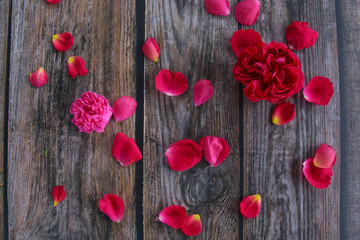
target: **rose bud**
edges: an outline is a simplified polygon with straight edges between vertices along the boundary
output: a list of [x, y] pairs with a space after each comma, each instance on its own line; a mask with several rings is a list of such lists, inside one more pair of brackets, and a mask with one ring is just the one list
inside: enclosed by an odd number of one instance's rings
[[169, 226], [173, 228], [178, 229], [182, 227], [185, 223], [187, 219], [187, 213], [185, 208], [181, 206], [176, 205], [172, 205], [163, 209], [159, 214], [159, 220]]
[[306, 86], [303, 93], [304, 93], [304, 98], [309, 102], [317, 104], [323, 106], [328, 105], [331, 99], [334, 94], [333, 83], [327, 78], [319, 76], [312, 78]]
[[48, 82], [48, 78], [47, 74], [43, 68], [41, 66], [38, 70], [31, 74], [30, 75], [30, 83], [35, 87], [41, 87], [47, 83]]
[[220, 15], [224, 16], [229, 15], [231, 10], [230, 5], [228, 0], [205, 0], [204, 4], [205, 6], [206, 11], [210, 14], [216, 15]]
[[242, 215], [246, 218], [254, 218], [259, 214], [261, 205], [261, 196], [259, 195], [251, 195], [242, 199], [241, 203], [240, 204], [240, 211]]
[[119, 223], [121, 220], [123, 216], [124, 212], [124, 204], [121, 198], [115, 195], [111, 194], [106, 194], [103, 199], [100, 199], [99, 204], [100, 211], [107, 215], [111, 220], [117, 223]]
[[194, 236], [200, 234], [202, 230], [202, 225], [201, 221], [200, 216], [196, 214], [191, 214], [193, 215], [188, 216], [185, 223], [184, 224], [181, 228], [181, 230], [185, 235], [190, 236]]
[[155, 38], [148, 38], [145, 42], [142, 48], [142, 51], [144, 55], [148, 58], [153, 61], [158, 62], [159, 57], [160, 53], [160, 50]]
[[74, 41], [73, 42], [73, 37], [70, 33], [66, 32], [65, 33], [59, 34], [55, 34], [52, 39], [54, 47], [57, 51], [66, 51], [70, 49], [73, 45]]
[[331, 179], [333, 174], [333, 172], [331, 168], [320, 168], [315, 166], [314, 161], [315, 158], [309, 158], [311, 159], [306, 159], [303, 164], [303, 172], [305, 177], [311, 185], [319, 189], [323, 189], [328, 187], [331, 183]]
[[199, 106], [206, 102], [207, 101], [212, 97], [214, 93], [214, 89], [210, 80], [202, 79], [196, 83], [193, 89], [193, 96], [194, 104], [195, 106]]
[[177, 171], [184, 171], [190, 169], [200, 161], [202, 157], [202, 149], [200, 145], [189, 139], [185, 139], [180, 141], [179, 141], [170, 145], [165, 154], [171, 169]]
[[260, 10], [260, 2], [257, 0], [242, 0], [236, 5], [234, 14], [236, 19], [239, 23], [243, 25], [250, 26], [254, 25], [257, 20]]
[[52, 197], [54, 201], [54, 206], [57, 206], [57, 204], [64, 200], [66, 196], [66, 192], [64, 191], [64, 187], [61, 185], [57, 186], [55, 186], [52, 191]]
[[71, 56], [73, 57], [69, 57], [68, 62], [68, 75], [73, 78], [75, 79], [78, 74], [81, 76], [89, 74], [85, 66], [85, 64], [84, 60], [80, 57], [76, 56]]
[[177, 72], [174, 73], [168, 70], [161, 70], [157, 75], [155, 81], [156, 88], [162, 93], [163, 93], [169, 96], [176, 96], [180, 95], [186, 91], [188, 86], [188, 83], [186, 78], [184, 74]]
[[124, 134], [119, 132], [116, 136], [113, 143], [112, 150], [112, 155], [121, 165], [122, 166], [127, 166], [133, 163], [142, 159], [142, 155], [138, 147], [135, 142], [133, 138], [129, 138]]
[[275, 107], [275, 108], [272, 114], [272, 123], [276, 125], [284, 125], [292, 121], [295, 117], [295, 105], [289, 102], [284, 102], [279, 104]]
[[219, 138], [212, 136], [205, 136], [207, 137], [203, 137], [200, 141], [199, 144], [202, 148], [204, 153], [204, 157], [207, 162], [213, 167], [217, 166], [226, 159], [226, 158], [229, 154], [230, 150], [228, 143], [223, 138]]
[[137, 103], [135, 99], [131, 97], [127, 96], [123, 97], [121, 97], [116, 100], [113, 106], [113, 115], [116, 121], [123, 121], [128, 118], [134, 114], [137, 106]]
[[314, 30], [309, 27], [309, 23], [305, 22], [295, 21], [288, 26], [286, 30], [286, 38], [289, 48], [294, 50], [298, 50], [308, 48], [314, 46], [316, 42], [318, 37], [318, 33]]

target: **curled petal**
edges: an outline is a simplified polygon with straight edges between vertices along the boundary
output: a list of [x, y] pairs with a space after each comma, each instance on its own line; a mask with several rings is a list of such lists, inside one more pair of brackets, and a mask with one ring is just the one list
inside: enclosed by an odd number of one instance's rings
[[304, 90], [304, 98], [309, 102], [324, 106], [328, 104], [334, 94], [333, 83], [327, 78], [319, 76], [312, 78], [307, 85]]
[[263, 43], [261, 35], [257, 32], [251, 29], [246, 30], [240, 29], [242, 30], [237, 30], [233, 35], [230, 41], [231, 43], [232, 48], [237, 58], [239, 56], [243, 49], [254, 46], [260, 49], [263, 45]]
[[120, 132], [116, 135], [116, 136], [113, 143], [112, 150], [112, 156], [123, 166], [127, 166], [133, 163], [142, 159], [142, 155], [139, 149], [134, 140], [135, 139], [129, 138], [124, 134]]
[[259, 214], [261, 205], [261, 196], [259, 195], [251, 195], [242, 199], [241, 203], [240, 204], [240, 211], [242, 215], [246, 218], [254, 218]]
[[69, 57], [68, 62], [68, 75], [73, 78], [77, 78], [75, 77], [79, 74], [80, 76], [87, 75], [88, 73], [87, 69], [86, 69], [84, 60], [80, 57], [76, 56], [71, 56], [73, 57]]
[[221, 162], [225, 160], [225, 158], [229, 155], [230, 149], [228, 144], [227, 141], [222, 138], [218, 138], [213, 136], [205, 136], [207, 137], [203, 137], [200, 141], [199, 144], [202, 148], [204, 153], [204, 157], [207, 162], [212, 166], [210, 167], [218, 166]]
[[56, 50], [61, 51], [65, 51], [69, 50], [72, 46], [74, 42], [73, 40], [73, 36], [70, 33], [66, 32], [65, 33], [59, 34], [57, 34], [53, 35], [53, 39], [52, 37], [53, 44]]
[[242, 0], [236, 5], [234, 14], [236, 19], [239, 23], [243, 25], [250, 26], [254, 25], [257, 20], [260, 10], [260, 2], [257, 0]]
[[325, 143], [318, 148], [318, 149], [315, 155], [314, 162], [314, 166], [318, 167], [319, 168], [330, 168], [335, 165], [336, 159], [336, 154], [333, 148]]
[[48, 81], [48, 77], [46, 72], [41, 66], [38, 70], [31, 74], [30, 75], [30, 83], [35, 87], [41, 87], [47, 83]]
[[289, 102], [284, 102], [279, 104], [275, 107], [275, 108], [272, 114], [272, 120], [273, 124], [278, 125], [284, 125], [288, 123], [294, 119], [295, 117], [295, 105]]
[[102, 212], [108, 216], [111, 220], [117, 223], [119, 223], [121, 220], [123, 216], [124, 212], [124, 204], [121, 198], [113, 194], [106, 194], [103, 199], [100, 199], [99, 203], [99, 207], [101, 211]]
[[177, 72], [174, 73], [168, 70], [161, 70], [157, 75], [155, 81], [156, 87], [160, 92], [165, 94], [169, 96], [176, 96], [180, 95], [186, 91], [188, 86], [188, 83], [186, 78], [184, 74]]
[[333, 173], [332, 169], [330, 168], [320, 168], [315, 166], [314, 163], [314, 158], [310, 158], [310, 159], [305, 160], [303, 164], [303, 172], [305, 177], [309, 182], [311, 185], [317, 188], [322, 189], [326, 188], [331, 184], [331, 180]]
[[202, 225], [201, 221], [200, 216], [196, 214], [191, 214], [193, 215], [188, 216], [185, 223], [182, 227], [181, 230], [185, 235], [190, 236], [194, 236], [199, 234], [202, 230]]
[[230, 5], [228, 0], [205, 0], [204, 4], [207, 12], [210, 14], [217, 15], [222, 15], [224, 16], [229, 15], [231, 10]]
[[172, 206], [167, 207], [162, 210], [159, 215], [159, 220], [169, 226], [173, 228], [178, 229], [182, 227], [186, 221], [187, 219], [187, 213], [185, 208], [181, 206], [176, 205], [172, 205]]
[[309, 27], [309, 23], [305, 22], [295, 21], [288, 26], [286, 30], [286, 38], [289, 48], [293, 50], [298, 50], [308, 48], [314, 46], [316, 42], [318, 37], [318, 33], [314, 30]]
[[56, 4], [60, 2], [62, 0], [47, 0], [48, 3], [52, 4]]
[[176, 171], [184, 171], [190, 169], [200, 161], [202, 157], [202, 148], [198, 144], [193, 141], [189, 139], [186, 139], [179, 141], [170, 145], [165, 154], [166, 157], [168, 161], [170, 168]]
[[116, 121], [122, 121], [128, 118], [134, 114], [137, 106], [137, 103], [135, 99], [131, 97], [127, 96], [123, 97], [121, 97], [115, 101], [114, 105], [113, 106], [113, 115]]
[[54, 201], [54, 206], [57, 206], [58, 203], [64, 200], [66, 196], [66, 192], [64, 191], [64, 187], [61, 185], [57, 186], [55, 186], [52, 191], [52, 197]]
[[197, 106], [201, 105], [207, 101], [212, 97], [214, 93], [214, 89], [210, 80], [202, 79], [196, 83], [193, 89], [194, 105]]
[[142, 48], [143, 54], [148, 58], [153, 61], [158, 62], [158, 59], [160, 54], [160, 50], [155, 38], [148, 38], [145, 42]]

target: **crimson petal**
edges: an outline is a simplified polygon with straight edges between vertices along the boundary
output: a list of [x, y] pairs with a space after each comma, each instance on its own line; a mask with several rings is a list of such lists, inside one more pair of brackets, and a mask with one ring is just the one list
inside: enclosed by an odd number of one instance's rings
[[194, 105], [197, 106], [201, 105], [207, 101], [212, 97], [214, 93], [214, 89], [210, 80], [202, 79], [196, 83], [193, 89], [193, 91]]
[[231, 42], [231, 46], [237, 58], [239, 56], [243, 49], [253, 46], [257, 47], [260, 49], [263, 45], [263, 43], [261, 35], [257, 32], [251, 29], [246, 30], [240, 29], [242, 30], [237, 30], [233, 35], [230, 41]]
[[58, 203], [64, 200], [66, 196], [66, 192], [64, 191], [64, 187], [61, 185], [57, 186], [54, 186], [53, 190], [52, 191], [52, 197], [54, 201], [54, 206], [57, 206]]
[[122, 121], [128, 118], [134, 114], [137, 106], [137, 103], [135, 99], [131, 97], [127, 96], [123, 96], [125, 97], [120, 97], [120, 98], [116, 100], [113, 106], [113, 115], [116, 121]]
[[47, 0], [48, 3], [52, 4], [56, 4], [60, 2], [62, 0]]
[[103, 199], [100, 199], [99, 203], [99, 207], [101, 211], [102, 212], [108, 216], [111, 220], [117, 223], [119, 223], [121, 220], [123, 216], [124, 212], [124, 204], [121, 198], [113, 194], [106, 194]]
[[251, 195], [242, 199], [241, 203], [240, 204], [240, 211], [242, 215], [246, 218], [254, 218], [259, 214], [261, 206], [261, 196], [259, 195]]
[[193, 215], [188, 216], [185, 223], [184, 224], [181, 229], [181, 230], [185, 235], [190, 236], [194, 236], [199, 234], [202, 230], [202, 225], [201, 221], [200, 216], [196, 214], [191, 214]]
[[333, 148], [325, 143], [318, 148], [318, 149], [315, 155], [314, 162], [314, 166], [318, 167], [319, 168], [330, 168], [335, 165], [336, 159], [336, 154]]
[[176, 96], [180, 95], [186, 91], [188, 86], [188, 83], [186, 78], [184, 74], [177, 72], [174, 73], [168, 70], [161, 70], [157, 75], [155, 81], [156, 87], [160, 92], [165, 94], [169, 96]]
[[216, 15], [220, 15], [224, 16], [229, 15], [231, 10], [230, 5], [228, 0], [205, 0], [204, 4], [207, 12], [210, 14]]
[[309, 23], [305, 22], [295, 21], [288, 26], [286, 30], [286, 38], [289, 48], [293, 50], [298, 50], [308, 48], [314, 46], [316, 42], [318, 37], [318, 33], [314, 30], [309, 27]]
[[190, 169], [200, 161], [202, 157], [202, 149], [200, 145], [199, 145], [195, 142], [189, 139], [185, 139], [180, 141], [179, 141], [170, 145], [165, 154], [171, 169], [177, 171], [184, 171]]
[[234, 14], [236, 19], [239, 23], [243, 25], [250, 26], [254, 25], [257, 20], [260, 10], [260, 2], [257, 0], [243, 0], [236, 5]]
[[133, 138], [129, 138], [124, 134], [120, 132], [116, 135], [116, 136], [113, 143], [112, 150], [112, 156], [123, 166], [127, 166], [133, 163], [142, 159], [142, 155], [138, 147], [135, 142]]
[[66, 51], [70, 49], [73, 45], [74, 41], [73, 42], [73, 37], [70, 33], [66, 32], [65, 33], [59, 34], [57, 34], [53, 35], [52, 42], [53, 40], [53, 44], [56, 50], [61, 51]]
[[182, 227], [186, 221], [187, 219], [187, 213], [185, 208], [181, 206], [176, 205], [172, 205], [163, 209], [159, 214], [159, 220], [169, 226], [173, 228], [178, 229]]
[[41, 66], [38, 70], [31, 74], [30, 75], [30, 83], [35, 87], [41, 87], [47, 83], [48, 81], [48, 77], [46, 72]]
[[305, 160], [303, 164], [303, 172], [306, 179], [308, 180], [311, 185], [319, 189], [323, 189], [328, 187], [331, 183], [331, 177], [332, 179], [333, 172], [331, 168], [320, 168], [315, 166], [314, 163], [314, 158], [310, 158], [310, 159]]
[[228, 144], [227, 141], [222, 138], [218, 138], [213, 136], [205, 136], [207, 137], [203, 137], [200, 141], [199, 144], [202, 148], [204, 152], [204, 157], [207, 162], [211, 165], [211, 167], [217, 166], [222, 162], [223, 162], [228, 155], [229, 155], [230, 149]]
[[79, 74], [80, 76], [87, 75], [88, 73], [87, 69], [86, 69], [84, 60], [80, 57], [76, 56], [71, 56], [73, 57], [69, 57], [68, 62], [68, 75], [73, 78], [77, 78], [75, 77]]
[[148, 38], [145, 42], [142, 48], [142, 51], [144, 55], [148, 58], [153, 61], [158, 62], [158, 59], [160, 54], [160, 50], [155, 38]]
[[284, 102], [279, 104], [275, 107], [275, 108], [272, 114], [272, 120], [273, 124], [278, 125], [284, 125], [288, 123], [294, 119], [295, 117], [295, 105], [289, 102]]
[[309, 102], [324, 106], [328, 104], [334, 94], [333, 83], [327, 78], [319, 76], [318, 76], [311, 79], [305, 88], [303, 94], [304, 92], [304, 98]]

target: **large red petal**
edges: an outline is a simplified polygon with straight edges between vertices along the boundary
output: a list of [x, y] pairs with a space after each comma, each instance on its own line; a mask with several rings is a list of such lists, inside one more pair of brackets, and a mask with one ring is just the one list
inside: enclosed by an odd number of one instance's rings
[[165, 154], [166, 157], [168, 161], [170, 168], [176, 171], [184, 171], [190, 169], [200, 161], [202, 157], [202, 149], [200, 145], [199, 145], [195, 142], [189, 139], [185, 139], [180, 141], [179, 141], [170, 145]]
[[284, 125], [288, 123], [294, 119], [295, 117], [295, 105], [289, 102], [284, 102], [279, 104], [275, 107], [275, 108], [272, 114], [272, 120], [273, 124], [278, 125]]
[[53, 190], [52, 191], [52, 197], [54, 201], [54, 206], [55, 206], [60, 202], [64, 200], [66, 196], [66, 192], [64, 191], [64, 187], [61, 185], [57, 186], [54, 186]]
[[70, 49], [73, 45], [74, 41], [73, 42], [73, 37], [70, 33], [66, 32], [65, 33], [59, 34], [57, 34], [53, 35], [52, 42], [53, 40], [53, 44], [56, 50], [61, 51], [66, 51]]
[[257, 32], [251, 29], [246, 30], [240, 29], [242, 30], [237, 30], [233, 35], [230, 41], [231, 43], [232, 48], [237, 58], [239, 56], [243, 49], [244, 49], [251, 46], [255, 46], [259, 48], [261, 48], [263, 44], [261, 35]]
[[59, 3], [61, 0], [47, 0], [48, 3], [55, 4]]
[[239, 23], [243, 25], [250, 26], [254, 25], [257, 20], [260, 10], [260, 2], [257, 0], [243, 0], [236, 5], [234, 14], [236, 19]]
[[335, 165], [336, 159], [336, 154], [333, 148], [325, 143], [324, 142], [318, 149], [315, 155], [314, 161], [314, 165], [319, 168], [330, 168]]
[[123, 96], [125, 97], [120, 97], [120, 98], [116, 100], [113, 106], [113, 115], [116, 121], [122, 121], [128, 118], [134, 114], [137, 106], [137, 103], [135, 99], [131, 97], [127, 96]]
[[314, 30], [310, 28], [309, 27], [309, 23], [305, 22], [295, 21], [288, 26], [286, 30], [286, 38], [289, 48], [294, 50], [298, 50], [311, 47], [314, 46], [318, 37], [318, 33]]
[[327, 78], [319, 76], [312, 78], [307, 85], [304, 90], [304, 98], [309, 102], [324, 106], [328, 104], [334, 94], [333, 83]]
[[119, 223], [121, 220], [123, 216], [124, 212], [124, 204], [121, 198], [113, 194], [106, 194], [103, 199], [100, 199], [99, 203], [99, 207], [101, 211], [105, 214], [113, 221]]
[[142, 159], [142, 155], [139, 149], [134, 140], [135, 139], [129, 138], [124, 134], [120, 132], [116, 135], [116, 136], [113, 143], [112, 150], [112, 156], [123, 166], [127, 166], [133, 163]]
[[30, 83], [35, 87], [41, 87], [47, 83], [48, 81], [48, 77], [46, 72], [41, 66], [38, 70], [31, 74], [30, 75]]
[[188, 216], [185, 223], [182, 227], [181, 230], [185, 235], [190, 236], [194, 236], [199, 234], [202, 230], [202, 225], [201, 221], [200, 216], [196, 214], [191, 214], [193, 215]]
[[202, 148], [204, 152], [204, 157], [207, 162], [212, 166], [210, 167], [218, 166], [221, 162], [225, 160], [225, 159], [229, 154], [230, 149], [228, 144], [223, 138], [219, 138], [212, 136], [205, 136], [207, 137], [203, 137], [200, 141], [199, 144]]
[[80, 76], [87, 75], [88, 73], [87, 69], [86, 69], [84, 60], [80, 57], [76, 56], [71, 56], [73, 57], [69, 57], [68, 62], [68, 75], [73, 78], [77, 78], [75, 77], [79, 74]]
[[254, 218], [259, 214], [261, 206], [261, 196], [259, 195], [251, 195], [242, 199], [241, 203], [240, 204], [240, 211], [242, 215], [246, 218]]
[[229, 15], [231, 10], [230, 5], [228, 0], [205, 0], [204, 4], [207, 12], [210, 14], [217, 15], [222, 15], [224, 16]]
[[331, 184], [331, 180], [333, 173], [332, 169], [330, 168], [319, 168], [314, 165], [314, 158], [310, 158], [310, 159], [305, 160], [303, 164], [303, 172], [306, 179], [308, 180], [311, 185], [317, 188], [322, 189], [326, 188]]
[[210, 80], [202, 79], [196, 83], [193, 89], [193, 93], [194, 105], [197, 106], [201, 105], [207, 101], [212, 97], [214, 93], [214, 89]]
[[186, 221], [187, 219], [187, 213], [185, 208], [181, 206], [176, 205], [172, 205], [172, 206], [167, 207], [162, 210], [159, 215], [159, 220], [164, 223], [173, 228], [178, 229], [182, 227]]
[[156, 87], [160, 92], [165, 94], [169, 96], [176, 96], [180, 95], [186, 91], [188, 86], [188, 83], [186, 78], [184, 74], [177, 72], [174, 73], [168, 70], [161, 70], [157, 75], [155, 81]]
[[155, 38], [148, 38], [145, 42], [142, 48], [143, 54], [148, 58], [153, 61], [158, 62], [159, 57], [160, 53], [160, 50]]

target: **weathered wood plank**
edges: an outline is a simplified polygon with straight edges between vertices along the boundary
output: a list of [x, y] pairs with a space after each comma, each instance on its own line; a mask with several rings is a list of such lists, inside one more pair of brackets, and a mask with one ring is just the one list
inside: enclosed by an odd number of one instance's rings
[[[56, 5], [47, 4], [46, 1], [29, 1], [13, 0], [11, 56], [10, 93], [8, 184], [9, 194], [9, 230], [11, 239], [136, 239], [134, 191], [135, 165], [123, 168], [111, 157], [111, 146], [116, 133], [120, 131], [130, 136], [134, 136], [134, 116], [126, 121], [118, 123], [111, 119], [104, 133], [80, 134], [71, 122], [72, 117], [69, 111], [71, 103], [85, 91], [94, 91], [107, 97], [111, 104], [120, 96], [135, 96], [135, 0], [111, 1], [113, 0], [63, 1]], [[118, 224], [112, 222], [98, 209], [98, 201], [107, 193], [117, 194], [124, 200], [126, 209], [123, 220]], [[67, 58], [75, 54], [84, 58], [90, 74], [73, 80], [67, 74]], [[70, 31], [74, 36], [74, 47], [65, 53], [56, 52], [51, 43], [52, 34]], [[27, 75], [43, 65], [50, 79], [44, 87], [37, 89], [30, 85]], [[63, 184], [67, 193], [67, 199], [56, 207], [52, 205], [51, 191], [53, 186]]]
[[[259, 216], [255, 219], [244, 221], [243, 239], [339, 239], [340, 162], [340, 122], [338, 64], [336, 28], [335, 1], [307, 0], [299, 0], [277, 1], [263, 0], [260, 16], [253, 28], [261, 33], [265, 42], [276, 41], [285, 42], [285, 30], [288, 25], [296, 20], [309, 22], [311, 27], [320, 33], [316, 45], [312, 48], [296, 52], [302, 63], [306, 83], [314, 76], [327, 76], [334, 84], [335, 94], [329, 105], [325, 107], [307, 103], [302, 96], [302, 92], [290, 99], [296, 106], [296, 119], [287, 125], [281, 127], [270, 124], [270, 120], [272, 105], [265, 102], [252, 103], [244, 97], [244, 185], [244, 195], [260, 193], [262, 197], [262, 208]], [[334, 173], [331, 186], [325, 190], [316, 189], [309, 184], [302, 174], [302, 164], [304, 160], [313, 156], [320, 145], [325, 142], [334, 147], [338, 156], [338, 162], [333, 169]]]
[[[203, 225], [203, 232], [195, 239], [234, 239], [239, 233], [239, 213], [238, 209], [240, 186], [239, 121], [239, 86], [232, 78], [232, 69], [234, 62], [234, 57], [229, 42], [233, 32], [237, 30], [237, 24], [233, 16], [223, 17], [218, 17], [208, 14], [204, 8], [202, 0], [189, 1], [175, 0], [164, 0], [158, 1], [146, 0], [146, 37], [156, 37], [162, 51], [158, 64], [145, 60], [145, 125], [144, 148], [144, 229], [145, 239], [186, 239], [180, 230], [171, 229], [157, 220], [158, 213], [165, 207], [176, 204], [186, 207], [189, 213], [200, 213]], [[199, 141], [202, 136], [213, 135], [228, 140], [231, 150], [229, 157], [220, 166], [211, 168], [208, 163], [204, 160], [194, 167], [184, 172], [175, 172], [170, 169], [164, 154], [169, 145], [177, 141], [187, 138]], [[155, 76], [162, 69], [168, 69], [172, 71], [184, 73], [189, 81], [189, 88], [183, 95], [175, 97], [166, 96], [155, 89]], [[215, 95], [210, 101], [199, 107], [194, 107], [193, 102], [192, 90], [195, 83], [199, 80], [204, 78], [212, 81], [215, 89]], [[235, 7], [235, 1], [230, 1], [232, 6]]]

